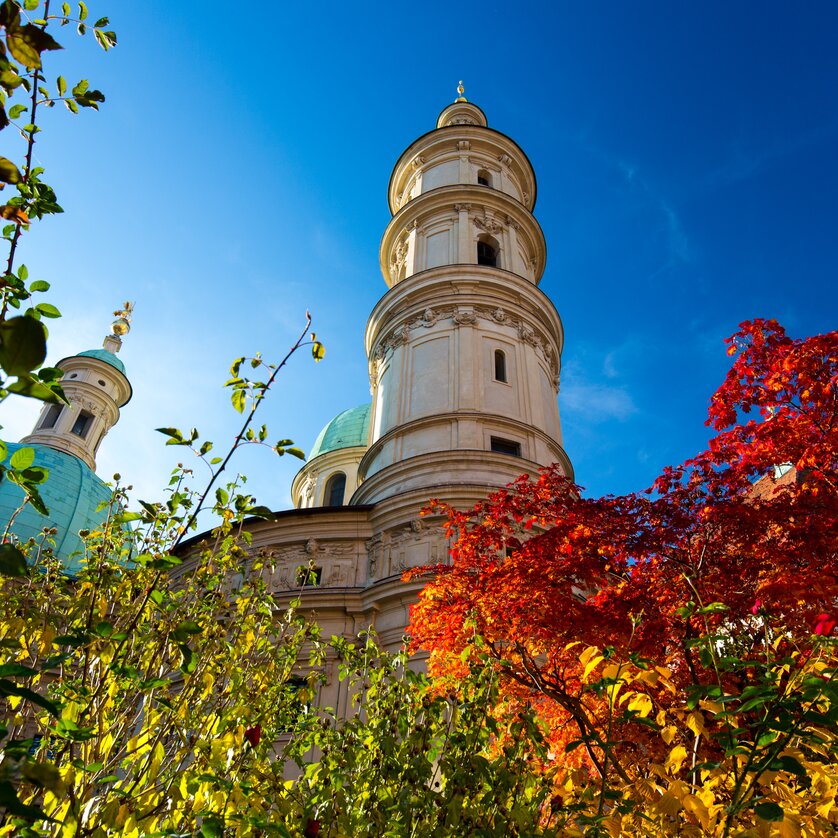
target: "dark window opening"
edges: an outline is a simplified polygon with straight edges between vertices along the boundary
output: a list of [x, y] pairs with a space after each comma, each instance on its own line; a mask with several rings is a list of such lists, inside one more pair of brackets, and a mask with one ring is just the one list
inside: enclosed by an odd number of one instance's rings
[[495, 267], [497, 266], [497, 249], [488, 242], [480, 240], [477, 244], [477, 261], [478, 265], [483, 265]]
[[320, 586], [322, 577], [322, 567], [316, 567], [302, 566], [297, 569], [297, 578], [296, 582], [298, 587], [315, 587]]
[[45, 429], [54, 428], [63, 410], [63, 405], [50, 405], [50, 406], [45, 415], [40, 427]]
[[507, 382], [506, 360], [505, 353], [501, 350], [495, 350], [494, 355], [494, 379], [501, 382]]
[[495, 437], [491, 437], [491, 451], [517, 457], [521, 457], [521, 447], [520, 443], [513, 441]]
[[346, 477], [344, 473], [339, 473], [332, 476], [328, 481], [325, 492], [325, 505], [331, 507], [343, 505], [345, 492], [346, 481]]
[[85, 438], [93, 422], [93, 416], [85, 411], [81, 411], [75, 421], [70, 432], [82, 438]]
[[477, 183], [484, 186], [491, 187], [492, 183], [491, 176], [488, 171], [484, 170], [479, 170], [477, 174]]

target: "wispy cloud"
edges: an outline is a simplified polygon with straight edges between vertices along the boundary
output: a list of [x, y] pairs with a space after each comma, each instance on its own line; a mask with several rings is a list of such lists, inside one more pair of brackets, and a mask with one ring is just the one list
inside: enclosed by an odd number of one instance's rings
[[576, 418], [583, 417], [588, 421], [599, 422], [614, 420], [624, 421], [639, 411], [628, 392], [624, 388], [572, 380], [561, 390], [562, 410], [574, 412]]

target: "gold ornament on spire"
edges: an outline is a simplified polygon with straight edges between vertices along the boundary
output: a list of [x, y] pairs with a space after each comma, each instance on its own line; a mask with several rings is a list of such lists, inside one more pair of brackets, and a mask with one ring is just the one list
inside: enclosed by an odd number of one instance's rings
[[461, 79], [458, 83], [457, 91], [459, 95], [455, 102], [467, 102], [468, 100], [464, 96], [464, 89], [463, 82]]
[[126, 302], [121, 310], [114, 311], [115, 319], [111, 326], [111, 330], [112, 334], [118, 337], [126, 335], [130, 330], [130, 323], [132, 318], [134, 302]]

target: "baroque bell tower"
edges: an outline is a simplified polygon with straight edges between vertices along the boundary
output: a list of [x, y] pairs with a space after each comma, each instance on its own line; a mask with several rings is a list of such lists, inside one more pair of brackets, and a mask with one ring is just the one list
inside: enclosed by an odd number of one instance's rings
[[400, 157], [391, 175], [388, 197], [392, 218], [383, 235], [380, 251], [381, 269], [389, 289], [370, 315], [365, 335], [372, 394], [369, 447], [359, 466], [359, 486], [351, 503], [378, 503], [395, 496], [427, 497], [481, 496], [540, 466], [558, 461], [570, 477], [573, 469], [562, 445], [557, 398], [563, 337], [562, 323], [551, 301], [537, 288], [547, 261], [543, 232], [532, 213], [536, 197], [536, 179], [528, 158], [513, 140], [488, 126], [484, 111], [465, 99], [461, 82], [456, 101], [441, 112], [435, 128], [412, 143]]

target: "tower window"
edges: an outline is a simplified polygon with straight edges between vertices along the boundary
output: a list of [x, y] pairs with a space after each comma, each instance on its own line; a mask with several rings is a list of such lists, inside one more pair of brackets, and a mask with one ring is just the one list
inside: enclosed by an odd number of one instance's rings
[[344, 505], [344, 500], [346, 481], [346, 476], [342, 473], [337, 473], [330, 478], [327, 484], [324, 497], [326, 506], [333, 507]]
[[490, 447], [492, 452], [500, 453], [512, 456], [521, 457], [521, 446], [519, 442], [504, 439], [495, 437], [491, 437], [491, 443]]
[[40, 426], [41, 429], [49, 429], [55, 427], [56, 424], [63, 410], [63, 405], [52, 404], [49, 407], [45, 414]]
[[91, 414], [81, 410], [71, 429], [71, 433], [85, 439], [93, 421], [93, 417]]
[[504, 351], [497, 349], [494, 353], [494, 379], [501, 382], [507, 382], [506, 357]]
[[497, 261], [498, 252], [496, 247], [491, 241], [480, 239], [477, 243], [477, 264], [495, 267], [497, 266]]
[[484, 169], [480, 169], [477, 174], [477, 183], [483, 186], [492, 187], [492, 179], [490, 173]]

